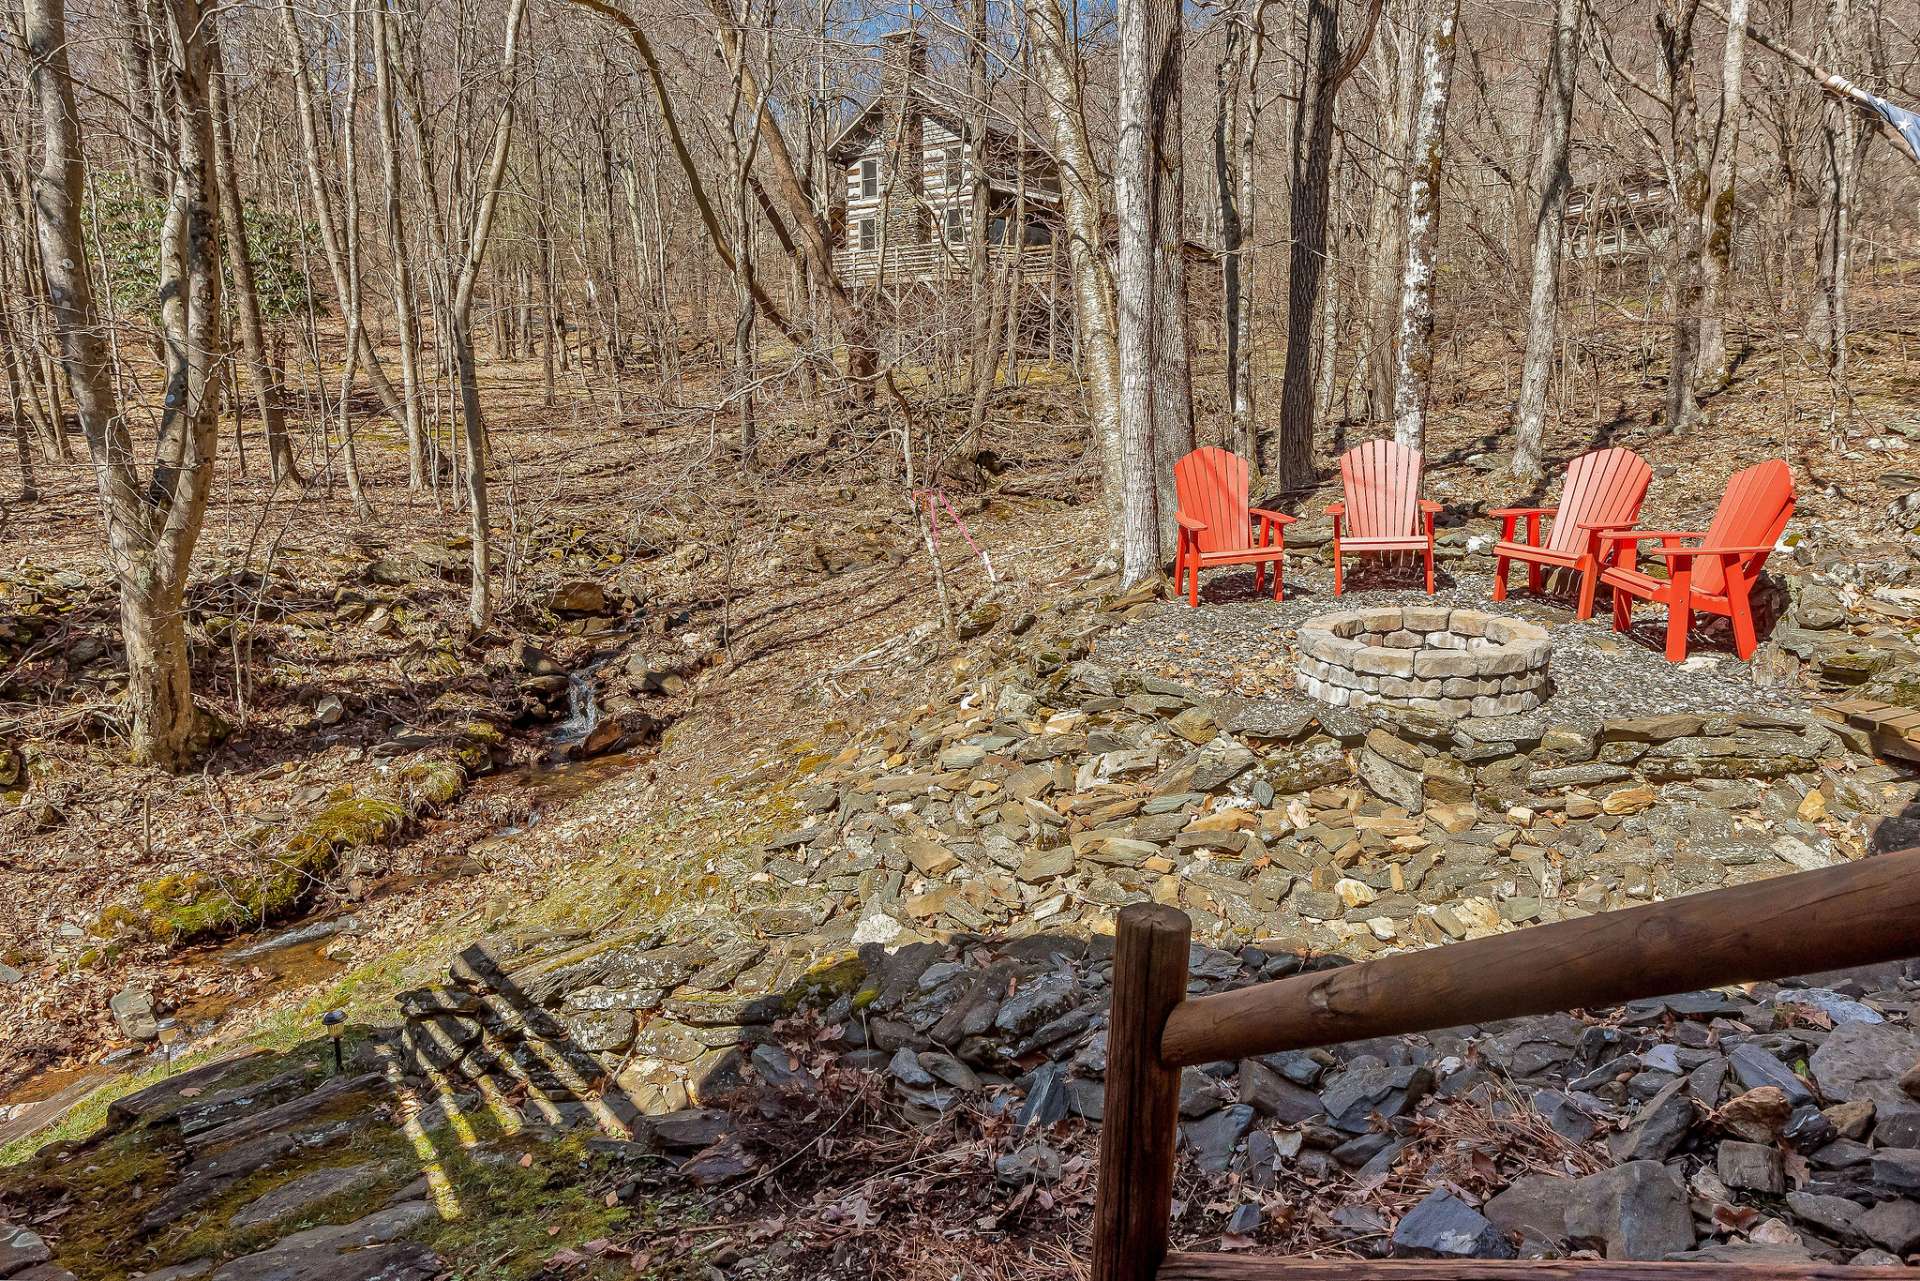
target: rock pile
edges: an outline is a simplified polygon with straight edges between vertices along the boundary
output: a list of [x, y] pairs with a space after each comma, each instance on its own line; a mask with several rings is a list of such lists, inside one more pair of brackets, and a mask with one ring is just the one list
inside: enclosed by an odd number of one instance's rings
[[1551, 707], [1522, 715], [1450, 719], [1410, 710], [1311, 708], [1199, 693], [1153, 675], [1123, 676], [1079, 660], [1042, 674], [1015, 672], [959, 692], [954, 702], [846, 749], [797, 794], [807, 820], [769, 844], [751, 870], [783, 899], [775, 935], [804, 935], [818, 947], [901, 940], [946, 930], [1098, 929], [1122, 904], [1147, 896], [1188, 910], [1200, 937], [1219, 942], [1281, 937], [1292, 947], [1359, 951], [1436, 941], [1825, 864], [1865, 851], [1873, 823], [1897, 814], [1916, 793], [1900, 773], [1852, 753], [1844, 728], [1792, 709], [1616, 718], [1593, 725], [1559, 720]]
[[[1416, 1257], [1556, 1257], [1586, 1249], [1614, 1259], [1698, 1258], [1892, 1263], [1920, 1249], [1920, 1037], [1910, 1026], [1920, 984], [1920, 966], [1657, 999], [1584, 1018], [1562, 1015], [1186, 1068], [1180, 1098], [1182, 1158], [1214, 1185], [1210, 1203], [1235, 1206], [1220, 1231], [1256, 1237], [1262, 1223], [1290, 1224], [1309, 1204], [1344, 1203], [1312, 1243]], [[756, 1090], [818, 1089], [777, 1037], [773, 1023], [813, 1004], [840, 1066], [880, 1073], [906, 1115], [929, 1123], [955, 1107], [1007, 1114], [1014, 1130], [995, 1171], [1010, 1186], [1059, 1180], [1063, 1162], [1103, 1112], [1112, 941], [1038, 933], [1018, 940], [964, 936], [888, 949], [873, 945], [758, 1001], [705, 994], [693, 976], [722, 961], [710, 949], [650, 940], [569, 949], [541, 939], [513, 957], [499, 944], [457, 962], [450, 987], [410, 995], [406, 1044], [433, 1069], [530, 1092], [530, 1115], [605, 1123], [615, 1115], [634, 1137], [670, 1154], [696, 1187], [727, 1183], [767, 1164], [739, 1101]], [[1212, 992], [1340, 962], [1249, 946], [1234, 952], [1194, 945], [1192, 991]], [[1436, 1151], [1468, 1147], [1470, 1177], [1435, 1177]], [[1379, 1187], [1434, 1183], [1424, 1199], [1381, 1210]], [[610, 1012], [646, 983], [659, 1013], [637, 1020]], [[687, 1064], [685, 1093], [659, 1085], [668, 1062]], [[1180, 1230], [1206, 1232], [1211, 1212], [1192, 1208]], [[614, 1081], [603, 1093], [579, 1092], [586, 1080]], [[1369, 1214], [1391, 1231], [1363, 1232]]]

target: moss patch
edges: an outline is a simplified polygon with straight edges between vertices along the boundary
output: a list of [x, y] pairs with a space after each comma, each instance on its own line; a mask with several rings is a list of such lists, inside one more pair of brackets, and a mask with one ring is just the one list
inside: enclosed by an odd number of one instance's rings
[[179, 945], [229, 937], [290, 915], [337, 864], [343, 851], [388, 845], [421, 815], [445, 806], [464, 790], [468, 774], [458, 762], [430, 759], [401, 772], [395, 792], [356, 793], [344, 788], [316, 815], [278, 846], [262, 851], [254, 870], [234, 877], [217, 877], [204, 872], [165, 875], [138, 887], [131, 900], [109, 906], [96, 923], [96, 933], [106, 938], [133, 936]]
[[621, 1234], [633, 1227], [634, 1212], [625, 1204], [606, 1205], [607, 1193], [615, 1182], [605, 1158], [588, 1154], [584, 1135], [574, 1133], [553, 1144], [514, 1138], [490, 1149], [469, 1150], [453, 1147], [440, 1153], [441, 1164], [459, 1202], [459, 1216], [429, 1225], [420, 1236], [441, 1255], [449, 1272], [465, 1281], [517, 1281], [544, 1273], [546, 1259], [561, 1247]]

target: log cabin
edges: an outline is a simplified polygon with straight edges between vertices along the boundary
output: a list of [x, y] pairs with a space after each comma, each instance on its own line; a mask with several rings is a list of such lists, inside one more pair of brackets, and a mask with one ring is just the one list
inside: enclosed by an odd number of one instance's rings
[[[976, 183], [987, 184], [986, 233], [994, 273], [1011, 264], [1024, 277], [1046, 276], [1054, 270], [1054, 244], [1060, 196], [1058, 170], [1052, 157], [1029, 131], [985, 107], [970, 103], [927, 76], [927, 44], [916, 32], [898, 31], [881, 38], [882, 79], [879, 93], [854, 116], [828, 148], [829, 173], [838, 173], [835, 264], [842, 281], [857, 286], [920, 284], [938, 287], [968, 281]], [[971, 142], [984, 129], [985, 175], [976, 173]]]

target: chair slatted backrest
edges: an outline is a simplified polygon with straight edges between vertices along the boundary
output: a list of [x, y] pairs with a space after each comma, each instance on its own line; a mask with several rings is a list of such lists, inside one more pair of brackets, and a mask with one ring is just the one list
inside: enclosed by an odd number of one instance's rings
[[1420, 452], [1388, 439], [1379, 439], [1358, 445], [1342, 456], [1340, 464], [1346, 501], [1346, 524], [1348, 537], [1404, 537], [1419, 533], [1418, 500], [1424, 460]]
[[1248, 504], [1249, 467], [1246, 461], [1228, 450], [1212, 446], [1195, 449], [1176, 462], [1174, 469], [1178, 510], [1207, 526], [1197, 537], [1202, 553], [1241, 551], [1251, 546]]
[[[1783, 460], [1772, 459], [1733, 474], [1705, 537], [1705, 547], [1771, 546], [1779, 538], [1795, 506], [1794, 489], [1790, 469]], [[1694, 562], [1692, 584], [1695, 591], [1717, 595], [1726, 592], [1725, 564], [1718, 558], [1702, 558]], [[1757, 578], [1767, 558], [1763, 553], [1737, 568], [1750, 583]]]
[[1579, 527], [1584, 523], [1632, 523], [1637, 517], [1652, 475], [1650, 465], [1634, 451], [1620, 446], [1585, 453], [1569, 462], [1557, 513], [1552, 522], [1547, 543], [1548, 550], [1571, 553], [1585, 551], [1588, 533]]

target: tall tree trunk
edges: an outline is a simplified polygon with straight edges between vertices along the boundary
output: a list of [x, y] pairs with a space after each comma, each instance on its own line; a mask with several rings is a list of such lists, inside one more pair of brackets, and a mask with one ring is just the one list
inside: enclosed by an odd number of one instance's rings
[[1402, 53], [1393, 39], [1382, 39], [1376, 45], [1375, 78], [1381, 87], [1374, 181], [1365, 254], [1364, 291], [1364, 348], [1366, 413], [1370, 424], [1391, 420], [1398, 361], [1398, 328], [1401, 272], [1404, 265], [1405, 193], [1410, 137], [1406, 88], [1410, 78], [1402, 64]]
[[122, 632], [127, 659], [133, 760], [170, 769], [185, 768], [195, 750], [198, 719], [192, 696], [182, 595], [211, 485], [217, 435], [221, 255], [213, 185], [213, 132], [208, 97], [210, 17], [196, 0], [169, 0], [169, 98], [176, 138], [176, 180], [171, 184], [183, 249], [175, 276], [163, 278], [162, 287], [180, 296], [179, 328], [169, 352], [168, 402], [153, 474], [144, 487], [133, 464], [131, 438], [115, 394], [110, 352], [86, 259], [82, 203], [85, 173], [70, 71], [63, 0], [25, 0], [31, 89], [42, 127], [42, 154], [33, 189], [42, 272], [69, 390], [92, 456], [108, 537], [108, 556], [120, 587]]
[[351, 406], [351, 391], [356, 355], [362, 346], [370, 346], [365, 336], [362, 297], [363, 274], [360, 241], [360, 214], [358, 168], [358, 112], [360, 88], [359, 17], [357, 8], [346, 13], [347, 76], [342, 155], [343, 181], [343, 234], [348, 291], [344, 306], [348, 326], [347, 341], [348, 357], [343, 367], [339, 406], [343, 462], [350, 496], [356, 515], [364, 519], [372, 513], [359, 463]]
[[[350, 295], [346, 249], [342, 244], [321, 147], [321, 126], [313, 91], [305, 41], [292, 0], [281, 0], [279, 11], [293, 70], [296, 118], [303, 145], [307, 182], [325, 258], [344, 314]], [[390, 382], [365, 330], [352, 324], [354, 317], [347, 316], [359, 361], [387, 413], [398, 421], [404, 421], [405, 407]]]
[[18, 371], [17, 341], [11, 320], [10, 309], [4, 302], [0, 302], [0, 363], [4, 363], [7, 386], [7, 400], [21, 482], [15, 498], [22, 503], [36, 502], [39, 496], [26, 397]]
[[1559, 282], [1566, 201], [1570, 189], [1569, 138], [1577, 72], [1582, 0], [1557, 0], [1555, 20], [1541, 93], [1544, 132], [1534, 184], [1538, 199], [1534, 221], [1532, 271], [1526, 344], [1521, 384], [1515, 412], [1515, 444], [1511, 470], [1515, 478], [1531, 483], [1542, 476], [1541, 456], [1557, 326]]
[[412, 262], [403, 219], [398, 162], [399, 141], [388, 25], [388, 0], [374, 0], [372, 7], [373, 64], [380, 134], [384, 227], [394, 273], [393, 299], [404, 399], [403, 423], [408, 459], [408, 488], [417, 491], [425, 485], [427, 460], [421, 417], [422, 392], [418, 358], [419, 336], [418, 302]]
[[1294, 122], [1290, 199], [1291, 238], [1288, 285], [1288, 327], [1278, 434], [1271, 437], [1262, 455], [1269, 483], [1286, 490], [1303, 489], [1312, 482], [1314, 466], [1314, 330], [1327, 253], [1328, 189], [1333, 130], [1334, 71], [1338, 54], [1338, 0], [1306, 0], [1306, 48], [1299, 102]]
[[303, 485], [287, 427], [282, 391], [268, 353], [231, 134], [231, 103], [228, 97], [222, 43], [217, 31], [208, 44], [213, 63], [209, 89], [214, 115], [215, 169], [235, 313], [269, 455], [269, 473], [272, 481]]
[[[1335, 396], [1340, 315], [1340, 291], [1337, 282], [1321, 291], [1316, 335], [1314, 417], [1316, 423], [1326, 423], [1330, 418]], [[1339, 226], [1346, 151], [1336, 142], [1329, 169], [1329, 219], [1332, 226]], [[1336, 132], [1338, 127], [1338, 110], [1335, 102]]]
[[750, 42], [745, 38], [752, 15], [752, 0], [739, 0], [740, 8], [736, 20], [741, 30], [727, 119], [731, 191], [735, 236], [733, 272], [735, 291], [734, 357], [741, 457], [747, 465], [753, 464], [758, 445], [758, 427], [755, 414], [754, 351], [755, 288], [752, 225], [752, 169], [758, 147], [758, 103], [747, 100], [745, 83]]
[[[970, 381], [972, 397], [967, 454], [977, 456], [997, 363], [994, 347], [994, 321], [988, 233], [990, 218], [988, 99], [988, 0], [972, 0], [967, 51], [968, 85], [974, 117], [967, 130], [968, 154], [967, 164], [972, 184], [968, 236], [969, 302], [972, 323]], [[945, 234], [941, 227], [935, 227], [936, 236]]]
[[1248, 456], [1255, 452], [1246, 326], [1249, 308], [1242, 277], [1245, 236], [1242, 199], [1250, 185], [1241, 145], [1243, 130], [1251, 137], [1250, 121], [1254, 105], [1249, 85], [1252, 75], [1252, 15], [1247, 0], [1237, 0], [1221, 16], [1226, 29], [1222, 53], [1216, 69], [1216, 111], [1213, 136], [1215, 173], [1221, 231], [1222, 281], [1222, 318], [1225, 343], [1225, 389], [1230, 422], [1228, 437], [1235, 452]]
[[1269, 483], [1283, 489], [1304, 488], [1313, 478], [1315, 380], [1313, 367], [1320, 296], [1326, 263], [1335, 100], [1339, 90], [1372, 45], [1384, 0], [1372, 0], [1363, 33], [1343, 56], [1338, 47], [1338, 0], [1307, 0], [1306, 43], [1299, 102], [1294, 121], [1290, 183], [1290, 245], [1287, 348], [1283, 376], [1279, 431], [1265, 442], [1261, 453]]
[[1175, 545], [1177, 501], [1173, 470], [1176, 461], [1195, 448], [1184, 221], [1183, 96], [1181, 79], [1184, 45], [1181, 13], [1175, 5], [1165, 52], [1156, 54], [1154, 98], [1165, 106], [1155, 114], [1154, 161], [1155, 303], [1153, 317], [1156, 328], [1150, 384], [1154, 402], [1153, 435], [1162, 557]]
[[[1822, 108], [1821, 145], [1825, 181], [1821, 186], [1815, 298], [1807, 326], [1809, 338], [1820, 351], [1837, 384], [1845, 387], [1850, 345], [1850, 260], [1861, 153], [1869, 133], [1849, 103], [1829, 101]], [[1831, 63], [1847, 61], [1853, 53], [1855, 19], [1852, 0], [1830, 0], [1819, 53]]]
[[1701, 390], [1710, 393], [1724, 387], [1731, 377], [1725, 333], [1726, 285], [1730, 276], [1736, 206], [1735, 179], [1744, 83], [1744, 56], [1750, 0], [1729, 0], [1719, 111], [1711, 140], [1708, 190], [1703, 212], [1702, 309], [1699, 321], [1699, 363], [1697, 381]]
[[1446, 121], [1454, 67], [1459, 0], [1453, 0], [1437, 17], [1423, 44], [1421, 60], [1421, 94], [1413, 131], [1413, 162], [1408, 189], [1407, 218], [1407, 249], [1401, 308], [1399, 371], [1395, 399], [1395, 440], [1415, 450], [1423, 449], [1427, 406], [1431, 392], [1432, 362], [1433, 294], [1437, 250], [1440, 183], [1443, 165]]
[[1668, 303], [1671, 320], [1671, 345], [1664, 429], [1673, 435], [1690, 433], [1699, 414], [1695, 388], [1700, 352], [1700, 321], [1705, 291], [1703, 220], [1707, 199], [1709, 163], [1699, 134], [1697, 97], [1694, 85], [1695, 31], [1699, 0], [1678, 0], [1678, 8], [1670, 3], [1656, 11], [1655, 21], [1669, 110], [1669, 182], [1675, 211], [1669, 256]]
[[490, 532], [486, 475], [487, 448], [486, 428], [478, 392], [471, 321], [474, 290], [492, 232], [493, 221], [509, 155], [518, 87], [519, 39], [527, 0], [511, 0], [498, 79], [503, 86], [503, 96], [494, 128], [491, 149], [468, 234], [465, 256], [447, 308], [462, 418], [466, 489], [470, 520], [471, 574], [468, 620], [476, 631], [486, 628], [492, 616]]
[[1101, 463], [1108, 532], [1108, 557], [1117, 567], [1121, 551], [1125, 479], [1119, 410], [1121, 396], [1114, 288], [1100, 230], [1104, 214], [1066, 13], [1061, 0], [1035, 0], [1028, 8], [1029, 27], [1046, 116], [1060, 168], [1062, 216], [1076, 327], [1076, 350], [1083, 370], [1093, 432]]
[[1181, 32], [1179, 7], [1173, 0], [1123, 0], [1119, 8], [1118, 127], [1114, 167], [1118, 254], [1116, 287], [1121, 385], [1120, 415], [1125, 477], [1123, 492], [1123, 583], [1133, 585], [1160, 569], [1164, 524], [1171, 524], [1172, 510], [1163, 513], [1158, 471], [1171, 453], [1192, 440], [1191, 406], [1185, 345], [1179, 145]]

